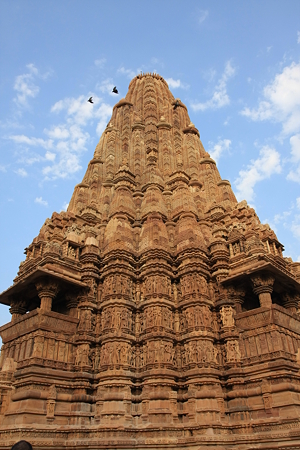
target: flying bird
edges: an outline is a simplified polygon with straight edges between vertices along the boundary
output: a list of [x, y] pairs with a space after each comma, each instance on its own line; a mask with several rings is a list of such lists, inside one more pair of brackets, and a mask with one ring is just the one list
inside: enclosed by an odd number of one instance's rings
[[179, 105], [179, 101], [177, 99], [174, 105], [174, 109], [173, 107], [174, 111]]
[[90, 97], [88, 100], [88, 102], [92, 103], [93, 104], [94, 103], [92, 99], [94, 97]]
[[118, 94], [118, 91], [115, 85], [112, 91], [113, 93]]

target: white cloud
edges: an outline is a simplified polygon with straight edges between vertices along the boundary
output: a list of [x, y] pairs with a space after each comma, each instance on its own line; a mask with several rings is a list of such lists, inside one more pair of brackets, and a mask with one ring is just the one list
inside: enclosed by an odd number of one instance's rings
[[68, 129], [67, 129], [66, 125], [56, 125], [58, 126], [54, 126], [49, 130], [45, 129], [44, 132], [51, 138], [55, 140], [60, 139], [65, 139], [69, 138], [70, 134]]
[[286, 135], [299, 132], [300, 128], [300, 63], [296, 64], [294, 61], [290, 66], [285, 67], [281, 73], [277, 74], [272, 82], [263, 88], [263, 98], [259, 103], [257, 108], [251, 109], [247, 107], [242, 110], [241, 114], [249, 118], [254, 121], [263, 121], [267, 120], [282, 123], [282, 134]]
[[51, 71], [47, 72], [43, 74], [39, 72], [39, 71], [34, 64], [29, 64], [25, 67], [29, 70], [25, 74], [19, 75], [15, 78], [14, 87], [13, 87], [16, 92], [16, 96], [13, 100], [18, 107], [28, 107], [28, 98], [34, 98], [38, 95], [40, 88], [36, 83], [36, 79], [39, 78], [44, 80], [48, 78], [49, 75], [51, 75]]
[[126, 69], [126, 68], [122, 66], [116, 71], [119, 73], [125, 75], [130, 79], [134, 78], [139, 72], [138, 70], [135, 71], [131, 69]]
[[106, 61], [106, 58], [102, 58], [95, 60], [94, 63], [97, 67], [101, 68], [105, 65]]
[[23, 135], [11, 135], [13, 136], [9, 136], [9, 139], [14, 141], [15, 143], [20, 144], [25, 144], [31, 146], [38, 146], [43, 148], [48, 149], [52, 148], [53, 144], [53, 140], [45, 140], [40, 138], [30, 137]]
[[224, 152], [229, 150], [231, 145], [231, 140], [227, 139], [219, 139], [217, 143], [215, 145], [211, 140], [208, 144], [208, 151], [213, 159], [217, 162], [221, 156]]
[[99, 120], [97, 125], [96, 130], [99, 136], [101, 135], [105, 128], [112, 113], [112, 107], [109, 105], [105, 103], [102, 103], [99, 107], [97, 113], [97, 119]]
[[115, 85], [113, 82], [111, 78], [108, 78], [99, 83], [96, 85], [96, 89], [105, 94], [109, 94], [112, 96], [116, 97], [116, 94], [112, 92], [112, 90]]
[[168, 83], [169, 87], [169, 88], [174, 89], [178, 88], [187, 89], [189, 88], [189, 84], [188, 86], [187, 84], [182, 82], [180, 79], [176, 80], [175, 80], [172, 78], [167, 78], [164, 80]]
[[253, 200], [255, 196], [254, 189], [255, 186], [258, 182], [271, 177], [271, 175], [280, 173], [282, 169], [281, 170], [280, 154], [273, 148], [268, 146], [264, 146], [260, 151], [259, 156], [256, 160], [252, 160], [246, 169], [240, 171], [239, 176], [235, 181], [235, 183], [237, 190], [236, 194], [239, 201], [245, 199], [249, 202]]
[[45, 159], [49, 161], [54, 161], [56, 157], [56, 154], [51, 152], [47, 151], [45, 155]]
[[296, 204], [298, 209], [300, 209], [300, 198], [299, 196], [296, 200]]
[[63, 206], [62, 207], [61, 211], [67, 211], [69, 204], [70, 203], [64, 202]]
[[24, 168], [19, 168], [19, 169], [15, 171], [15, 173], [23, 177], [27, 177], [28, 175], [28, 174]]
[[34, 200], [35, 202], [36, 203], [40, 204], [44, 206], [48, 206], [48, 202], [47, 201], [42, 199], [42, 197], [38, 197]]
[[70, 125], [76, 124], [78, 126], [86, 126], [88, 122], [98, 119], [101, 121], [108, 119], [112, 112], [112, 106], [102, 103], [102, 99], [96, 96], [93, 96], [94, 105], [90, 104], [85, 96], [82, 95], [77, 98], [66, 98], [55, 103], [51, 108], [51, 112], [58, 113], [66, 111], [67, 124], [57, 126], [46, 132], [51, 137], [59, 139], [66, 139], [71, 131]]
[[199, 13], [198, 20], [199, 24], [203, 23], [207, 18], [209, 14], [209, 11], [207, 10], [200, 10]]
[[0, 172], [4, 172], [2, 173], [6, 172], [6, 167], [2, 165], [0, 165]]
[[55, 103], [50, 111], [57, 114], [65, 113], [64, 122], [43, 131], [54, 141], [53, 145], [52, 152], [47, 152], [45, 156], [49, 163], [41, 170], [46, 179], [66, 178], [72, 175], [81, 169], [81, 154], [87, 150], [87, 145], [90, 139], [90, 134], [83, 128], [96, 122], [96, 130], [99, 135], [103, 132], [112, 113], [112, 107], [101, 100], [98, 96], [93, 95], [94, 104], [88, 104], [86, 96], [80, 96], [77, 98], [65, 98]]
[[292, 161], [295, 162], [299, 162], [300, 160], [300, 134], [299, 134], [292, 136], [290, 139], [291, 149]]
[[195, 111], [204, 111], [208, 109], [218, 109], [227, 105], [230, 103], [230, 99], [227, 93], [227, 84], [230, 79], [235, 75], [236, 69], [232, 65], [231, 61], [227, 61], [224, 71], [215, 88], [212, 97], [204, 103], [195, 103], [191, 105], [192, 109]]
[[38, 72], [37, 68], [32, 64], [25, 66], [28, 68], [28, 72], [24, 74], [20, 75], [15, 78], [14, 89], [17, 93], [17, 95], [14, 99], [15, 103], [20, 106], [27, 106], [27, 101], [29, 97], [33, 98], [36, 97], [39, 92], [39, 87], [35, 83], [35, 78]]
[[300, 44], [300, 31], [298, 31], [297, 34], [297, 43]]
[[290, 138], [291, 152], [291, 161], [293, 164], [293, 169], [288, 172], [287, 178], [288, 180], [300, 183], [300, 134], [296, 134], [298, 135], [295, 135]]

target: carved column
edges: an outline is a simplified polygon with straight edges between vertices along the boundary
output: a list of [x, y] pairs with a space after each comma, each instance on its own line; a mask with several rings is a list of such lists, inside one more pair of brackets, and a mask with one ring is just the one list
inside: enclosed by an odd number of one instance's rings
[[230, 286], [227, 289], [228, 296], [232, 301], [236, 311], [236, 313], [238, 313], [242, 312], [242, 306], [244, 302], [245, 292], [245, 291], [242, 287]]
[[66, 304], [69, 311], [69, 315], [72, 317], [77, 317], [77, 311], [78, 301], [79, 303], [78, 295], [73, 293], [68, 293], [66, 296]]
[[52, 307], [52, 302], [58, 292], [58, 284], [53, 281], [45, 281], [43, 280], [36, 283], [36, 288], [41, 302], [40, 309], [46, 311], [51, 311]]
[[273, 286], [275, 281], [275, 278], [271, 275], [266, 275], [264, 276], [260, 274], [252, 275], [251, 279], [253, 287], [253, 292], [259, 297], [260, 305], [261, 307], [270, 308], [271, 308], [272, 302], [271, 294], [273, 290]]
[[12, 322], [14, 321], [22, 315], [26, 313], [27, 309], [25, 300], [20, 300], [12, 299], [10, 302], [10, 310], [9, 310], [12, 316], [11, 320]]
[[283, 296], [284, 305], [289, 311], [293, 313], [297, 313], [299, 309], [299, 301], [300, 297], [297, 295], [296, 294], [284, 293]]

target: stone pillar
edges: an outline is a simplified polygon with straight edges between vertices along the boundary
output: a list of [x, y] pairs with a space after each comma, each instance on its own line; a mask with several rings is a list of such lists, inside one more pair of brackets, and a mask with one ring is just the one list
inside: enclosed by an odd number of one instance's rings
[[283, 295], [284, 307], [288, 309], [291, 313], [298, 313], [299, 309], [299, 301], [300, 297], [296, 294], [284, 293]]
[[36, 288], [38, 292], [38, 295], [41, 301], [40, 309], [44, 311], [51, 311], [52, 307], [52, 302], [58, 292], [58, 285], [56, 282], [52, 281], [43, 281], [43, 280], [36, 283]]
[[66, 296], [66, 304], [69, 311], [69, 315], [72, 317], [77, 317], [77, 311], [78, 301], [79, 303], [78, 295], [73, 293], [68, 293]]
[[273, 290], [273, 286], [275, 281], [275, 277], [271, 275], [266, 275], [264, 276], [260, 274], [252, 275], [251, 279], [253, 287], [253, 291], [259, 298], [260, 306], [263, 307], [267, 308], [271, 308], [272, 302], [271, 294]]
[[22, 315], [26, 313], [27, 309], [25, 300], [20, 300], [12, 299], [10, 302], [10, 310], [9, 310], [12, 316], [11, 321], [13, 322], [17, 319]]
[[230, 286], [227, 289], [228, 296], [232, 301], [232, 305], [235, 309], [237, 314], [242, 312], [242, 306], [244, 302], [245, 292], [245, 291], [242, 287]]

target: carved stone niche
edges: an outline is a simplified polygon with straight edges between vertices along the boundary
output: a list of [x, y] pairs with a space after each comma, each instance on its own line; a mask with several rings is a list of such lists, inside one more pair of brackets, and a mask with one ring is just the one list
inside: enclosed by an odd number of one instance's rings
[[273, 286], [276, 278], [272, 275], [267, 273], [259, 273], [251, 276], [251, 280], [253, 288], [253, 292], [259, 297], [260, 307], [271, 308], [272, 302], [271, 294], [273, 291]]

